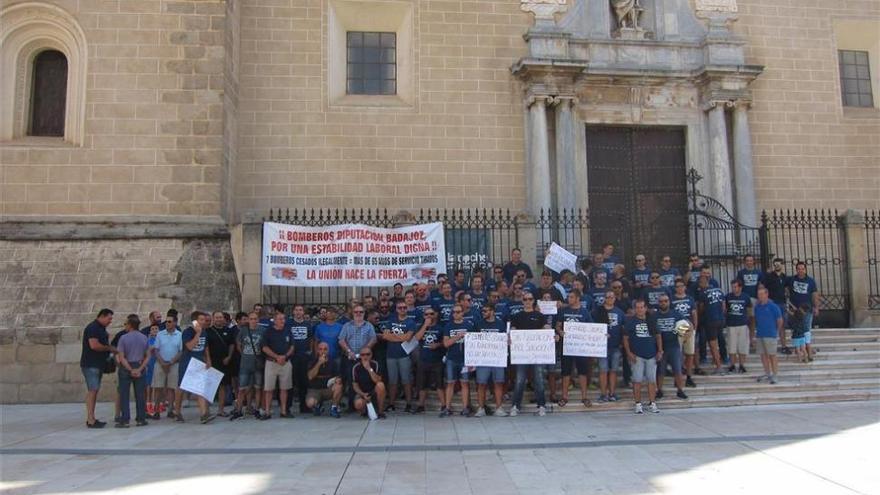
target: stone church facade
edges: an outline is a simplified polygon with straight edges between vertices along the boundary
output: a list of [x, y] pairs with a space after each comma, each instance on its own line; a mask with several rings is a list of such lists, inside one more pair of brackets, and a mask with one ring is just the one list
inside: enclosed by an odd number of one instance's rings
[[[659, 211], [684, 197], [683, 173], [692, 168], [705, 177], [700, 186], [745, 224], [754, 225], [762, 208], [880, 208], [880, 1], [662, 0], [71, 0], [0, 1], [0, 322], [0, 401], [72, 400], [82, 392], [78, 363], [81, 328], [101, 306], [110, 306], [119, 314], [177, 307], [233, 308], [259, 299], [258, 221], [271, 208], [387, 208], [392, 212], [434, 208], [501, 208], [534, 213], [546, 208], [585, 208], [612, 211], [641, 194], [631, 179], [643, 171], [640, 184], [672, 182], [640, 208]], [[632, 176], [616, 171], [620, 156], [630, 156]], [[639, 229], [657, 220], [647, 216]]]

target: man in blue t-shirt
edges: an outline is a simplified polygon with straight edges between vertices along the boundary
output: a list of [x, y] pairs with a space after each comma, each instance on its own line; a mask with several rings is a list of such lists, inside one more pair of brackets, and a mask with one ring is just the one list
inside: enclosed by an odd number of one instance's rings
[[642, 414], [641, 392], [642, 382], [647, 382], [649, 403], [649, 411], [656, 413], [660, 412], [655, 402], [656, 388], [657, 361], [663, 358], [663, 344], [661, 336], [657, 331], [655, 319], [649, 317], [645, 301], [639, 299], [634, 302], [634, 315], [626, 319], [623, 340], [624, 348], [628, 359], [632, 366], [633, 393], [635, 402], [635, 414]]
[[646, 264], [646, 258], [642, 253], [635, 256], [635, 266], [631, 271], [630, 276], [632, 283], [632, 294], [629, 295], [633, 298], [638, 299], [643, 297], [642, 291], [649, 286], [651, 271]]
[[749, 350], [750, 344], [753, 338], [752, 332], [751, 311], [752, 305], [750, 296], [744, 292], [742, 284], [739, 280], [731, 281], [731, 292], [725, 296], [726, 320], [725, 338], [730, 359], [729, 374], [737, 371], [736, 364], [739, 360], [739, 373], [747, 373], [744, 366]]
[[492, 305], [494, 309], [494, 315], [497, 320], [505, 322], [509, 321], [509, 309], [507, 300], [502, 300], [500, 294], [497, 290], [490, 291], [487, 303]]
[[660, 274], [656, 271], [652, 271], [649, 278], [649, 286], [642, 289], [642, 297], [646, 302], [650, 311], [656, 311], [659, 307], [659, 300], [661, 296], [670, 296], [670, 289], [662, 284]]
[[439, 323], [444, 324], [448, 323], [451, 320], [453, 307], [456, 303], [454, 298], [451, 283], [445, 282], [440, 285], [440, 295], [432, 300], [432, 307], [439, 316]]
[[117, 353], [117, 349], [110, 344], [109, 335], [106, 329], [112, 322], [114, 312], [107, 308], [100, 310], [95, 320], [85, 327], [81, 341], [82, 345], [80, 364], [81, 369], [87, 389], [86, 402], [87, 419], [86, 424], [88, 428], [99, 429], [104, 427], [107, 423], [96, 419], [95, 412], [97, 397], [101, 384], [104, 367], [111, 355]]
[[445, 397], [446, 401], [445, 405], [441, 411], [440, 417], [446, 417], [452, 414], [452, 401], [454, 394], [456, 381], [460, 384], [462, 405], [461, 416], [470, 416], [469, 403], [469, 372], [464, 366], [464, 357], [465, 337], [468, 332], [474, 331], [474, 324], [464, 319], [464, 311], [461, 305], [455, 304], [452, 311], [452, 318], [442, 330], [443, 343], [447, 350], [445, 367], [446, 389]]
[[806, 351], [808, 359], [812, 360], [811, 343], [811, 330], [814, 317], [819, 315], [820, 306], [820, 295], [815, 280], [807, 274], [805, 262], [799, 260], [796, 264], [796, 274], [788, 279], [786, 286], [790, 303], [796, 308], [800, 308], [804, 303], [812, 310], [807, 312], [804, 318], [804, 327], [806, 331], [804, 335], [805, 341]]
[[[300, 413], [312, 412], [306, 407], [306, 397], [308, 389], [308, 374], [309, 366], [313, 352], [314, 340], [314, 323], [306, 318], [304, 306], [297, 303], [293, 308], [293, 318], [288, 321], [289, 330], [294, 348], [294, 353], [291, 360], [294, 382], [296, 387]], [[293, 395], [288, 393], [288, 411], [292, 405]]]
[[675, 331], [676, 322], [680, 319], [680, 314], [671, 307], [669, 295], [660, 295], [658, 303], [658, 309], [653, 315], [656, 328], [662, 337], [663, 347], [663, 358], [658, 360], [657, 377], [657, 389], [656, 398], [663, 398], [662, 387], [666, 372], [667, 365], [671, 366], [674, 376], [674, 384], [677, 390], [676, 396], [680, 399], [685, 400], [689, 397], [683, 392], [684, 380], [682, 373], [683, 361], [681, 345], [678, 336]]
[[752, 307], [757, 297], [757, 289], [760, 283], [762, 283], [763, 273], [756, 266], [754, 256], [750, 254], [746, 254], [743, 259], [743, 263], [744, 267], [737, 272], [736, 278], [742, 285], [742, 291], [752, 299]]
[[[506, 368], [500, 367], [479, 366], [476, 370], [476, 380], [478, 388], [478, 408], [474, 417], [482, 417], [487, 415], [486, 404], [487, 391], [489, 382], [492, 382], [495, 401], [495, 408], [491, 415], [502, 417], [508, 415], [502, 407]], [[482, 315], [476, 327], [477, 332], [506, 333], [507, 323], [496, 318], [494, 305], [489, 301], [481, 309]]]
[[[582, 306], [589, 311], [594, 307], [602, 306], [604, 303], [605, 293], [610, 290], [607, 281], [607, 277], [605, 273], [597, 273], [593, 285], [588, 294], [585, 294], [581, 299]], [[582, 295], [584, 291], [581, 289]], [[587, 301], [586, 305], [583, 301]]]
[[382, 338], [387, 343], [386, 358], [390, 395], [386, 411], [396, 411], [394, 404], [398, 396], [398, 383], [403, 384], [406, 403], [404, 412], [412, 413], [412, 383], [411, 379], [412, 373], [412, 361], [409, 355], [403, 347], [404, 343], [409, 342], [420, 327], [413, 318], [408, 315], [408, 309], [404, 300], [396, 304], [396, 315], [389, 320], [383, 327]]
[[599, 358], [599, 378], [600, 392], [599, 403], [618, 401], [616, 393], [617, 371], [621, 363], [622, 332], [626, 314], [616, 306], [616, 296], [614, 291], [609, 290], [604, 294], [603, 304], [595, 308], [591, 314], [595, 323], [605, 323], [607, 327], [607, 349], [605, 358]]
[[488, 293], [485, 289], [482, 275], [477, 274], [472, 277], [470, 290], [469, 292], [474, 310], [479, 314], [481, 308], [488, 300]]
[[670, 291], [674, 290], [675, 280], [682, 276], [678, 269], [672, 266], [672, 258], [668, 255], [664, 255], [661, 259], [661, 265], [658, 274], [660, 275], [661, 285], [668, 288]]
[[[726, 310], [724, 293], [716, 287], [710, 287], [710, 278], [701, 274], [698, 284], [698, 296], [703, 334], [709, 346], [715, 369], [713, 374], [723, 374], [721, 357], [718, 340], [725, 323], [725, 316]], [[700, 347], [704, 347], [703, 342]]]
[[782, 312], [778, 306], [770, 300], [767, 288], [762, 286], [757, 290], [758, 300], [754, 310], [757, 344], [760, 354], [765, 375], [757, 378], [758, 383], [767, 379], [771, 385], [776, 383], [777, 365], [776, 353], [777, 347], [777, 338], [783, 330], [783, 319]]
[[419, 404], [415, 411], [417, 413], [424, 413], [428, 390], [436, 391], [441, 405], [445, 405], [444, 391], [442, 386], [443, 374], [443, 358], [445, 351], [442, 334], [442, 325], [438, 324], [438, 313], [429, 307], [423, 314], [424, 319], [419, 329], [413, 337], [419, 341], [419, 357], [416, 363], [416, 384], [419, 391]]
[[[175, 391], [174, 415], [177, 422], [184, 422], [181, 409], [183, 396], [183, 390], [179, 388], [191, 359], [195, 358], [205, 363], [205, 369], [211, 369], [211, 358], [207, 343], [205, 331], [209, 325], [210, 315], [200, 311], [194, 311], [191, 315], [193, 324], [184, 330], [182, 334], [182, 341], [183, 349], [182, 356], [179, 362], [178, 381], [178, 387]], [[209, 412], [209, 406], [206, 400], [200, 396], [196, 396], [200, 417], [200, 421], [204, 424], [209, 422], [215, 418]]]
[[671, 307], [677, 314], [679, 318], [691, 322], [691, 329], [679, 339], [684, 357], [685, 378], [685, 387], [697, 387], [692, 378], [694, 371], [696, 331], [698, 327], [698, 320], [697, 303], [686, 293], [686, 282], [682, 279], [675, 281], [675, 291], [670, 300]]
[[616, 265], [621, 263], [620, 259], [614, 253], [615, 248], [614, 244], [610, 242], [606, 242], [602, 247], [602, 267], [609, 273], [613, 272], [615, 265]]
[[[561, 359], [562, 391], [562, 397], [559, 403], [560, 407], [564, 407], [568, 401], [572, 371], [576, 371], [580, 389], [582, 401], [585, 407], [590, 407], [592, 404], [588, 397], [587, 387], [591, 380], [591, 359], [587, 357], [562, 355]], [[568, 305], [560, 309], [555, 319], [555, 330], [559, 338], [557, 342], [557, 356], [561, 355], [564, 343], [564, 325], [568, 322], [593, 323], [591, 312], [582, 307], [580, 302], [581, 296], [580, 292], [572, 289], [567, 298]]]

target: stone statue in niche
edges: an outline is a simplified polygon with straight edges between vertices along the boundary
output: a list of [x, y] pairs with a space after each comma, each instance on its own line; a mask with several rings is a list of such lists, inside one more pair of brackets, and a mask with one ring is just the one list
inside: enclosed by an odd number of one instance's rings
[[618, 29], [623, 30], [629, 29], [634, 30], [641, 30], [640, 19], [643, 10], [639, 0], [611, 0], [611, 4], [614, 10], [617, 19]]

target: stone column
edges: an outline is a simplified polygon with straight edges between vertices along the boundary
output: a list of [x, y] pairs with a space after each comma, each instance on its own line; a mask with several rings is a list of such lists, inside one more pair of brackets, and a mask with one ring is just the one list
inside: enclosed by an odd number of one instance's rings
[[577, 208], [578, 184], [574, 173], [580, 164], [576, 163], [576, 151], [574, 137], [576, 125], [573, 118], [572, 106], [577, 99], [570, 97], [557, 97], [552, 100], [556, 110], [555, 114], [556, 120], [556, 167], [557, 199], [556, 206], [560, 209], [572, 209]]
[[872, 313], [868, 308], [869, 288], [869, 271], [867, 262], [868, 258], [867, 245], [865, 231], [865, 218], [862, 212], [850, 209], [841, 216], [845, 231], [846, 255], [851, 306], [850, 319], [850, 325], [854, 327], [866, 327], [878, 323], [872, 320]]
[[748, 116], [749, 102], [743, 101], [737, 101], [734, 106], [733, 123], [733, 146], [734, 168], [736, 186], [736, 195], [737, 217], [740, 223], [751, 226], [757, 225], [757, 213], [755, 201], [755, 187], [752, 156], [752, 149]]
[[732, 190], [730, 164], [725, 113], [727, 102], [721, 101], [712, 101], [709, 105], [708, 115], [710, 148], [710, 169], [713, 181], [712, 186], [712, 195], [733, 213], [732, 204]]
[[526, 176], [531, 179], [528, 185], [530, 202], [529, 211], [533, 214], [539, 214], [542, 209], [546, 211], [552, 207], [550, 180], [549, 148], [547, 124], [546, 107], [549, 97], [545, 96], [533, 96], [526, 102], [529, 109], [529, 148], [530, 154], [528, 163], [530, 168]]

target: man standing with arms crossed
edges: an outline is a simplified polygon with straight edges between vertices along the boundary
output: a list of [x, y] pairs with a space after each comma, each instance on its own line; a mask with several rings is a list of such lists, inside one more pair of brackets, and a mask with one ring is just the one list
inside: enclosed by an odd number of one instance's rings
[[293, 418], [294, 416], [289, 409], [287, 398], [292, 385], [292, 366], [290, 359], [294, 354], [294, 348], [284, 312], [281, 310], [276, 312], [274, 319], [273, 326], [264, 332], [262, 342], [262, 353], [266, 358], [264, 380], [264, 408], [265, 412], [260, 419], [265, 421], [272, 418], [272, 396], [276, 386], [276, 379], [279, 387], [279, 404], [282, 418]]

